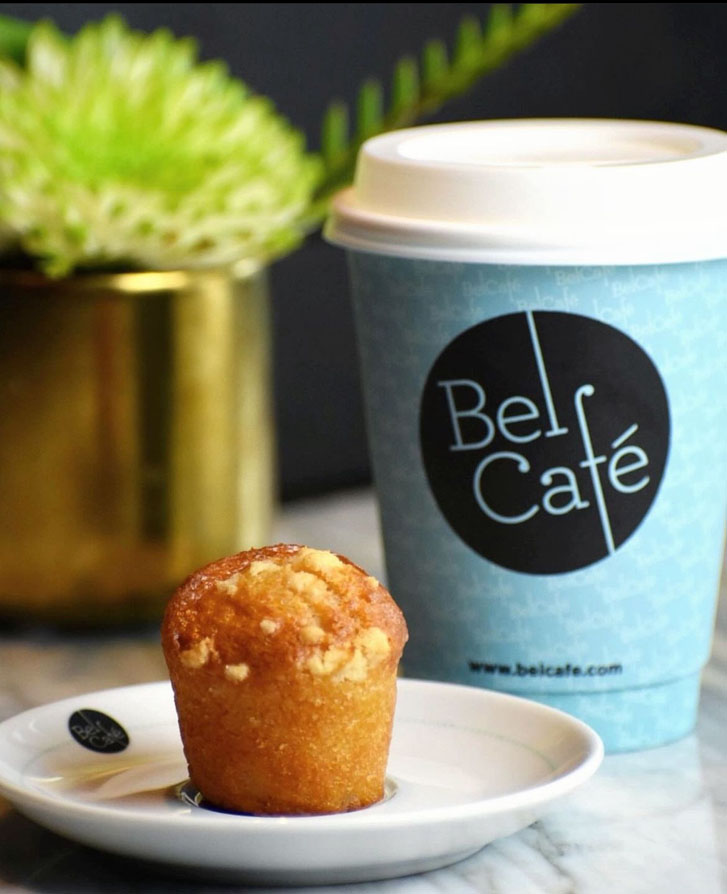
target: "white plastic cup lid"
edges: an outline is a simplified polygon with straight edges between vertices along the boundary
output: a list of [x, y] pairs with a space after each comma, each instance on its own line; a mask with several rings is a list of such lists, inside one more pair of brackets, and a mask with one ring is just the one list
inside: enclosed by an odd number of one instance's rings
[[709, 128], [658, 122], [613, 120], [544, 119], [477, 122], [412, 128], [374, 137], [364, 144], [359, 154], [354, 185], [335, 196], [325, 230], [327, 240], [353, 250], [413, 258], [504, 264], [646, 264], [727, 258], [727, 133]]

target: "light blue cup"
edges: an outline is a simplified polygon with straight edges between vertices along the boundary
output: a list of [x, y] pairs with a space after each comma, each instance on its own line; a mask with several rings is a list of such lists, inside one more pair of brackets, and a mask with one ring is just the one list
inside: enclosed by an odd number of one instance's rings
[[723, 549], [727, 479], [727, 201], [727, 137], [717, 131], [638, 122], [497, 122], [416, 129], [370, 141], [363, 149], [355, 189], [339, 197], [327, 228], [328, 238], [348, 248], [373, 464], [381, 515], [389, 588], [406, 615], [411, 637], [403, 658], [406, 675], [480, 685], [533, 698], [579, 716], [597, 731], [611, 752], [660, 745], [685, 735], [695, 725], [701, 670], [709, 655]]

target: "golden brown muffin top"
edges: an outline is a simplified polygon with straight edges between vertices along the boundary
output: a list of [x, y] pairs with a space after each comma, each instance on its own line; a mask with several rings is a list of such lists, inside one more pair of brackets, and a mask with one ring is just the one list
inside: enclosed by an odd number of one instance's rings
[[332, 680], [364, 681], [373, 667], [397, 665], [407, 636], [404, 618], [389, 593], [379, 582], [349, 560], [334, 553], [291, 544], [279, 544], [219, 559], [190, 576], [170, 598], [162, 628], [162, 642], [168, 662], [178, 662], [186, 669], [220, 670], [229, 681], [242, 682], [259, 673], [274, 675], [294, 671]]

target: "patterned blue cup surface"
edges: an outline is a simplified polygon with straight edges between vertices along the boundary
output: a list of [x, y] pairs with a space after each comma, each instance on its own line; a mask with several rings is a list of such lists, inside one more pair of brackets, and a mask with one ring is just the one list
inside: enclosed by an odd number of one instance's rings
[[389, 587], [405, 613], [411, 633], [403, 664], [407, 675], [479, 685], [536, 698], [578, 715], [595, 727], [611, 751], [661, 744], [685, 734], [695, 722], [700, 672], [709, 654], [723, 545], [727, 465], [727, 392], [724, 363], [727, 352], [727, 260], [631, 267], [520, 267], [416, 260], [349, 252], [372, 457], [381, 513]]

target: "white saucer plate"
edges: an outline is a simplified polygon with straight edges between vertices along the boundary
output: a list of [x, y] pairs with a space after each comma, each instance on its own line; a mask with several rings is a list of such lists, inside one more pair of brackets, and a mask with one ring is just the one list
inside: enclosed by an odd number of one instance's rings
[[[570, 716], [534, 702], [485, 690], [442, 683], [401, 679], [387, 777], [387, 799], [367, 809], [339, 815], [293, 817], [253, 817], [209, 810], [178, 794], [187, 775], [170, 685], [164, 682], [97, 692], [30, 710], [0, 724], [0, 793], [31, 819], [64, 836], [92, 847], [154, 863], [163, 871], [175, 870], [211, 879], [259, 884], [300, 885], [351, 882], [395, 877], [438, 868], [469, 856], [491, 841], [510, 834], [532, 823], [555, 801], [586, 781], [596, 770], [603, 756], [602, 742], [590, 728]], [[71, 736], [69, 720], [77, 711], [93, 727], [95, 711], [112, 718], [128, 734], [128, 742], [115, 726], [87, 744], [122, 749], [109, 752], [89, 750]]]

